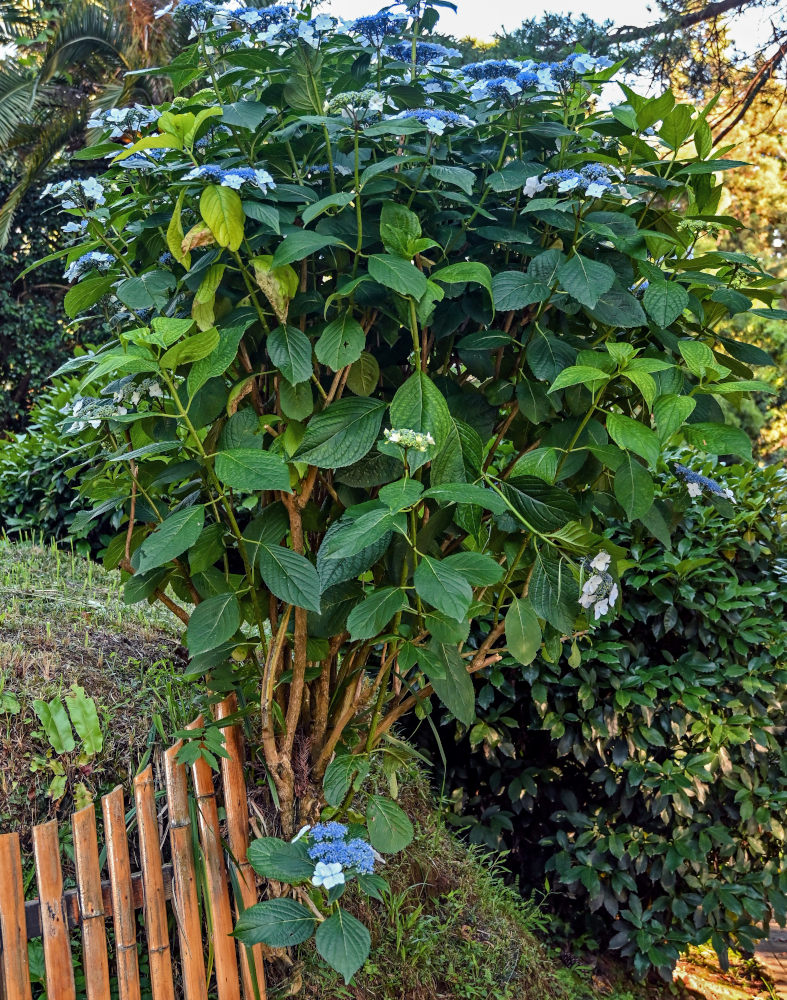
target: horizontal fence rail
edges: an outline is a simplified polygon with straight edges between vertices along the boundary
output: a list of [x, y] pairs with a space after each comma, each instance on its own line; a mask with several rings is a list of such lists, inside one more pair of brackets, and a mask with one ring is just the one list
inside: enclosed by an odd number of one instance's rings
[[[110, 975], [116, 974], [120, 1000], [140, 1000], [141, 988], [138, 949], [147, 950], [150, 987], [155, 1000], [207, 1000], [209, 987], [215, 988], [219, 1000], [267, 1000], [262, 947], [244, 948], [231, 935], [235, 915], [258, 900], [255, 877], [245, 857], [250, 839], [242, 732], [237, 724], [224, 728], [228, 759], [223, 759], [217, 791], [209, 765], [201, 757], [191, 767], [191, 794], [186, 767], [177, 760], [180, 741], [164, 753], [164, 782], [168, 837], [164, 838], [150, 765], [135, 777], [132, 793], [136, 808], [137, 828], [135, 842], [142, 871], [131, 871], [124, 791], [120, 786], [101, 798], [108, 877], [102, 877], [95, 804], [72, 814], [76, 889], [64, 890], [58, 825], [55, 820], [33, 827], [33, 856], [39, 898], [25, 901], [20, 839], [17, 833], [0, 834], [0, 1000], [32, 1000], [27, 945], [31, 940], [42, 939], [48, 1000], [74, 1000], [76, 995], [71, 947], [80, 945], [87, 1000], [110, 1000]], [[216, 707], [217, 719], [226, 719], [238, 709], [233, 695]], [[219, 800], [225, 808], [226, 835], [219, 821]], [[161, 850], [168, 842], [171, 861], [164, 863]], [[202, 909], [198, 891], [200, 870], [204, 888]], [[192, 829], [192, 808], [196, 806], [197, 829]]]

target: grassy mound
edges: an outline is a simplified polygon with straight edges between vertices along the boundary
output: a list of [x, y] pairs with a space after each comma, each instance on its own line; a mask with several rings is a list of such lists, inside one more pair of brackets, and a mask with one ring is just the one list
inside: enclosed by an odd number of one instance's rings
[[[156, 735], [155, 716], [166, 718], [168, 730], [188, 720], [189, 698], [178, 682], [183, 657], [170, 613], [156, 607], [124, 605], [118, 577], [73, 554], [50, 546], [14, 543], [0, 539], [0, 756], [0, 830], [19, 829], [25, 838], [31, 824], [53, 818], [66, 819], [73, 808], [120, 782], [127, 785]], [[73, 749], [59, 753], [49, 739], [35, 703], [59, 698], [63, 704], [75, 683], [94, 699], [103, 743], [99, 753], [89, 753], [75, 731]]]

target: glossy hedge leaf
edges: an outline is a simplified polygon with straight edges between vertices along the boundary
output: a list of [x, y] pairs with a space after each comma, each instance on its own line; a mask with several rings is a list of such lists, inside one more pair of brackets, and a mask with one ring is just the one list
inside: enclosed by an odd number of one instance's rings
[[580, 515], [575, 499], [566, 491], [546, 483], [540, 477], [524, 475], [500, 483], [499, 488], [508, 502], [525, 520], [535, 530], [545, 534], [559, 529]]
[[162, 270], [154, 270], [132, 278], [127, 278], [118, 285], [115, 293], [119, 301], [133, 310], [139, 310], [151, 308], [164, 309], [167, 304], [170, 293], [175, 289], [175, 278], [170, 272]]
[[456, 620], [465, 620], [472, 598], [472, 590], [465, 577], [445, 562], [428, 556], [423, 556], [417, 567], [413, 578], [416, 591], [421, 598], [431, 606]]
[[301, 840], [293, 843], [271, 837], [255, 839], [249, 846], [247, 853], [248, 860], [255, 872], [263, 878], [272, 879], [292, 885], [309, 881], [314, 873], [314, 861], [310, 859], [305, 845]]
[[739, 428], [712, 423], [699, 423], [685, 425], [684, 432], [687, 440], [696, 447], [710, 454], [734, 454], [752, 461], [752, 444], [747, 434]]
[[260, 573], [266, 586], [275, 596], [289, 604], [319, 613], [321, 592], [319, 577], [315, 568], [305, 556], [290, 549], [280, 546], [261, 543], [258, 556]]
[[273, 947], [291, 947], [307, 940], [314, 931], [316, 920], [306, 907], [292, 899], [282, 897], [255, 904], [244, 911], [236, 923], [234, 934], [242, 943], [248, 946], [263, 943]]
[[578, 600], [579, 594], [577, 584], [567, 563], [559, 556], [552, 553], [549, 548], [543, 547], [537, 552], [528, 593], [533, 608], [538, 616], [545, 619], [556, 628], [564, 633], [571, 634], [579, 609]]
[[369, 452], [379, 435], [385, 403], [379, 400], [362, 397], [342, 399], [332, 403], [310, 421], [303, 439], [293, 458], [321, 468], [342, 468], [353, 464]]
[[370, 952], [371, 938], [368, 930], [359, 920], [343, 909], [339, 908], [319, 925], [315, 937], [317, 951], [327, 963], [344, 977], [345, 983], [349, 984], [354, 974], [365, 962]]
[[654, 495], [654, 482], [646, 468], [636, 459], [626, 452], [622, 461], [615, 474], [614, 483], [614, 489], [615, 495], [630, 520], [644, 517], [651, 508]]
[[195, 655], [218, 647], [231, 638], [240, 626], [240, 606], [233, 592], [208, 598], [196, 606], [190, 617], [187, 629], [186, 642], [190, 655]]
[[610, 436], [620, 448], [632, 451], [646, 460], [651, 467], [655, 467], [660, 454], [660, 445], [658, 437], [652, 430], [633, 418], [618, 414], [607, 414], [606, 421], [607, 430]]
[[656, 325], [663, 328], [669, 326], [679, 317], [689, 304], [689, 298], [688, 293], [684, 287], [676, 282], [658, 281], [652, 281], [643, 295], [643, 304], [648, 314]]
[[378, 283], [402, 295], [420, 299], [427, 289], [427, 278], [409, 260], [389, 254], [383, 255], [375, 255], [369, 258], [368, 267], [370, 276]]
[[147, 537], [139, 548], [137, 556], [137, 571], [143, 573], [159, 567], [182, 554], [193, 546], [203, 530], [205, 514], [203, 506], [195, 506], [178, 511], [172, 514]]
[[557, 272], [562, 288], [581, 304], [593, 308], [601, 296], [611, 288], [615, 280], [615, 272], [609, 265], [587, 258], [577, 252], [559, 267]]
[[510, 605], [505, 618], [505, 633], [507, 647], [512, 656], [520, 663], [524, 665], [530, 664], [541, 649], [542, 635], [540, 624], [529, 600], [522, 598], [515, 598]]
[[347, 620], [347, 626], [352, 640], [370, 639], [382, 633], [396, 613], [409, 607], [405, 591], [398, 587], [388, 587], [371, 592], [351, 612]]
[[398, 853], [410, 844], [414, 836], [414, 830], [411, 822], [405, 812], [391, 800], [382, 796], [372, 795], [368, 801], [366, 811], [367, 826], [371, 845], [382, 854]]
[[234, 251], [239, 250], [244, 234], [244, 214], [240, 195], [233, 189], [219, 185], [207, 185], [200, 196], [200, 214], [219, 245]]
[[430, 644], [429, 651], [439, 658], [441, 672], [431, 671], [429, 657], [419, 662], [440, 701], [460, 722], [469, 727], [475, 719], [475, 693], [472, 678], [467, 671], [467, 664], [454, 646], [444, 645], [434, 640]]
[[266, 344], [268, 353], [272, 362], [284, 376], [290, 384], [294, 386], [311, 378], [312, 372], [312, 348], [308, 338], [299, 328], [288, 325], [280, 325], [270, 332]]
[[217, 478], [226, 486], [246, 492], [253, 492], [261, 490], [278, 490], [290, 493], [290, 475], [287, 465], [280, 456], [257, 448], [249, 448], [243, 447], [219, 452], [215, 457], [215, 470]]
[[365, 335], [361, 325], [348, 313], [339, 317], [328, 324], [315, 345], [315, 354], [319, 362], [336, 371], [359, 360], [365, 343]]

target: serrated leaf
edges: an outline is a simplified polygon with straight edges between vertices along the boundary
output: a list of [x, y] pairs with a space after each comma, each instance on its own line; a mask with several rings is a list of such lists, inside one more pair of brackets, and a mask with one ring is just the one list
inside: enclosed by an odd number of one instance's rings
[[329, 323], [320, 336], [315, 346], [315, 354], [319, 362], [329, 367], [332, 371], [336, 371], [359, 360], [361, 356], [365, 342], [365, 335], [363, 329], [350, 313], [346, 313]]
[[266, 342], [267, 351], [272, 362], [284, 376], [289, 383], [294, 386], [310, 379], [313, 372], [312, 361], [312, 349], [310, 340], [299, 328], [288, 325], [280, 325], [271, 331]]
[[689, 295], [685, 288], [676, 282], [660, 281], [651, 281], [643, 296], [643, 304], [649, 316], [657, 326], [664, 328], [670, 326], [682, 313], [689, 305]]
[[302, 883], [310, 880], [314, 871], [314, 861], [310, 859], [305, 845], [301, 840], [293, 843], [271, 837], [255, 839], [248, 847], [247, 858], [255, 872], [263, 878], [276, 880], [290, 885]]
[[371, 938], [368, 930], [359, 920], [339, 907], [335, 912], [318, 926], [315, 938], [317, 951], [327, 963], [344, 977], [345, 983], [349, 984], [354, 974], [365, 962], [370, 952]]
[[194, 506], [176, 512], [170, 515], [144, 540], [137, 553], [137, 571], [143, 573], [161, 566], [185, 552], [197, 541], [204, 527], [205, 512], [203, 506]]
[[255, 904], [243, 911], [237, 922], [233, 933], [242, 943], [248, 946], [263, 943], [275, 948], [295, 946], [308, 939], [314, 931], [316, 920], [310, 911], [301, 904], [290, 898], [282, 897]]
[[652, 506], [654, 495], [654, 482], [646, 468], [635, 458], [626, 452], [621, 463], [616, 471], [614, 481], [614, 491], [617, 499], [623, 508], [630, 521], [645, 516]]
[[363, 397], [343, 398], [332, 403], [324, 410], [313, 417], [309, 423], [305, 434], [294, 456], [294, 460], [325, 468], [339, 469], [354, 464], [369, 452], [379, 435], [385, 403], [379, 400]]
[[414, 836], [414, 829], [406, 813], [390, 799], [372, 794], [368, 800], [366, 812], [367, 825], [371, 845], [382, 854], [390, 854], [397, 853], [409, 845]]
[[561, 264], [557, 272], [562, 288], [581, 304], [591, 308], [595, 306], [602, 295], [610, 290], [615, 280], [615, 272], [609, 265], [588, 258], [575, 252], [568, 260]]
[[620, 448], [631, 451], [645, 459], [652, 468], [657, 464], [661, 449], [659, 440], [655, 432], [638, 421], [630, 417], [619, 414], [607, 414], [606, 421], [606, 427], [610, 436]]
[[353, 641], [371, 639], [381, 634], [394, 616], [409, 607], [406, 594], [400, 587], [388, 587], [371, 592], [351, 611], [346, 623]]
[[435, 559], [429, 556], [423, 556], [416, 569], [413, 579], [416, 591], [421, 598], [430, 605], [453, 619], [460, 621], [465, 619], [472, 599], [472, 590], [466, 579], [443, 560]]
[[275, 596], [289, 604], [319, 613], [321, 592], [319, 577], [313, 564], [303, 555], [285, 547], [262, 542], [259, 548], [258, 559], [261, 576], [265, 585]]
[[215, 470], [217, 478], [226, 486], [246, 492], [255, 492], [263, 490], [279, 490], [291, 493], [289, 468], [280, 456], [257, 448], [242, 447], [221, 451], [215, 457]]
[[505, 629], [506, 643], [509, 651], [519, 663], [526, 665], [530, 664], [541, 649], [542, 635], [540, 624], [529, 600], [522, 598], [515, 598], [510, 605], [505, 618]]
[[191, 657], [218, 647], [229, 640], [236, 632], [240, 624], [240, 607], [234, 592], [209, 597], [196, 606], [189, 619], [186, 635], [186, 643]]

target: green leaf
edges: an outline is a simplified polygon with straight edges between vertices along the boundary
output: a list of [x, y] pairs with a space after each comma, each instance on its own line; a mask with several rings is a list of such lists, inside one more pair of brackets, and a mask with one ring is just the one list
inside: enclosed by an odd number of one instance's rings
[[272, 266], [277, 268], [300, 260], [329, 246], [344, 245], [341, 240], [325, 234], [308, 231], [299, 231], [286, 236], [275, 252], [273, 257]]
[[442, 504], [462, 504], [478, 506], [498, 514], [503, 513], [507, 508], [504, 500], [492, 490], [476, 484], [460, 483], [445, 483], [430, 488], [424, 494], [424, 498], [435, 498]]
[[366, 811], [367, 826], [371, 845], [382, 854], [398, 853], [410, 844], [414, 836], [413, 826], [405, 812], [391, 800], [382, 796], [372, 795], [368, 800]]
[[535, 279], [529, 274], [524, 274], [520, 271], [512, 271], [496, 273], [492, 280], [492, 287], [494, 304], [497, 311], [519, 310], [548, 298], [551, 292], [551, 288], [547, 283]]
[[306, 381], [300, 383], [296, 386], [292, 386], [283, 376], [279, 383], [279, 401], [283, 415], [295, 421], [303, 421], [313, 413], [314, 407], [313, 393], [310, 382]]
[[390, 418], [393, 429], [409, 429], [424, 434], [431, 434], [436, 444], [427, 452], [408, 452], [408, 461], [413, 471], [424, 464], [441, 449], [452, 426], [452, 420], [445, 398], [426, 373], [419, 371], [410, 376], [396, 392], [390, 406]]
[[579, 518], [579, 510], [575, 501], [571, 494], [564, 490], [549, 484], [537, 476], [524, 475], [510, 478], [507, 482], [499, 482], [499, 488], [508, 502], [524, 519], [529, 526], [539, 532], [548, 533], [558, 530], [571, 521]]
[[319, 613], [321, 591], [319, 577], [313, 564], [303, 555], [287, 548], [262, 542], [259, 549], [258, 558], [260, 573], [266, 586], [275, 596], [289, 604]]
[[628, 329], [645, 325], [647, 321], [645, 313], [637, 299], [629, 291], [614, 287], [601, 296], [595, 306], [590, 311], [590, 315], [599, 322], [614, 327]]
[[73, 318], [83, 311], [91, 307], [110, 291], [116, 279], [112, 276], [102, 276], [85, 279], [68, 290], [63, 301], [63, 307], [66, 314], [69, 318]]
[[689, 424], [684, 427], [684, 433], [688, 442], [698, 448], [710, 454], [732, 454], [740, 456], [748, 461], [752, 461], [752, 444], [747, 434], [742, 430], [738, 428], [707, 422]]
[[349, 984], [354, 974], [365, 962], [370, 952], [371, 940], [369, 932], [365, 926], [347, 911], [339, 908], [335, 912], [318, 926], [315, 938], [317, 951], [330, 966], [344, 977], [345, 983]]
[[569, 634], [573, 631], [574, 623], [580, 610], [578, 602], [579, 594], [577, 584], [567, 563], [558, 555], [552, 553], [549, 548], [545, 547], [538, 550], [535, 560], [528, 593], [533, 609], [538, 616], [545, 619], [557, 629], [564, 633]]
[[291, 493], [289, 468], [280, 456], [254, 448], [243, 447], [219, 452], [215, 457], [215, 472], [219, 480], [226, 486], [246, 492], [255, 492], [263, 490], [279, 490]]
[[704, 377], [708, 370], [714, 373], [718, 368], [716, 358], [709, 346], [698, 340], [688, 340], [677, 343], [679, 350], [692, 374], [700, 378]]
[[220, 185], [207, 185], [200, 196], [200, 214], [219, 245], [234, 251], [238, 251], [244, 236], [244, 214], [241, 198], [237, 191]]
[[175, 512], [165, 519], [143, 542], [137, 552], [137, 571], [143, 573], [161, 566], [184, 553], [197, 541], [204, 527], [205, 512], [203, 506], [193, 506]]
[[615, 280], [615, 272], [610, 266], [576, 253], [558, 267], [558, 277], [563, 288], [575, 299], [583, 305], [593, 309], [600, 297], [610, 290]]
[[210, 355], [218, 345], [220, 338], [219, 333], [215, 326], [200, 332], [181, 340], [163, 354], [159, 362], [162, 369], [172, 371], [184, 364], [201, 361]]
[[387, 200], [382, 207], [380, 226], [380, 237], [387, 252], [411, 261], [415, 251], [412, 247], [421, 236], [421, 226], [417, 215], [402, 205]]
[[614, 483], [615, 496], [623, 508], [628, 519], [632, 520], [644, 517], [652, 506], [654, 495], [654, 482], [646, 468], [636, 459], [625, 451], [623, 459], [615, 474]]
[[270, 332], [266, 344], [268, 353], [273, 363], [292, 386], [310, 379], [313, 372], [312, 363], [312, 348], [308, 337], [297, 327], [286, 325], [280, 325]]
[[44, 728], [49, 743], [56, 754], [70, 753], [76, 748], [70, 721], [62, 701], [57, 697], [48, 702], [36, 699], [33, 703], [33, 708]]
[[692, 397], [673, 394], [666, 394], [658, 398], [654, 403], [653, 410], [658, 436], [662, 444], [666, 443], [678, 428], [682, 426], [696, 407], [696, 400]]
[[244, 911], [239, 918], [233, 933], [243, 944], [248, 946], [263, 943], [273, 947], [291, 947], [307, 940], [314, 931], [316, 921], [311, 912], [301, 904], [289, 898], [282, 897], [255, 904]]
[[461, 621], [465, 619], [472, 599], [472, 589], [463, 575], [442, 560], [438, 560], [428, 556], [423, 556], [417, 567], [413, 578], [416, 591], [421, 598], [433, 607], [455, 620]]
[[382, 633], [395, 614], [409, 607], [405, 591], [397, 587], [388, 587], [372, 592], [353, 608], [347, 620], [347, 626], [352, 641], [371, 639]]
[[493, 299], [492, 278], [489, 268], [483, 263], [468, 261], [462, 261], [431, 273], [430, 277], [432, 281], [455, 284], [462, 283], [472, 283], [479, 284], [487, 290], [491, 299]]
[[420, 299], [427, 289], [427, 278], [409, 260], [389, 254], [383, 255], [374, 255], [369, 258], [368, 267], [370, 276], [378, 283], [402, 295]]
[[423, 492], [423, 486], [418, 480], [407, 478], [388, 484], [380, 489], [377, 499], [393, 512], [398, 512], [413, 506], [419, 499]]
[[[370, 568], [380, 559], [388, 547], [392, 533], [385, 528], [385, 523], [374, 525], [372, 537], [366, 537], [365, 533], [359, 539], [357, 531], [352, 535], [344, 534], [352, 527], [342, 520], [333, 523], [326, 533], [317, 555], [316, 564], [323, 592], [329, 587], [356, 577]], [[331, 547], [338, 538], [341, 553], [340, 557], [330, 558]], [[352, 555], [345, 554], [354, 541], [360, 544], [361, 548], [355, 548]]]
[[559, 373], [548, 391], [551, 393], [560, 389], [578, 384], [588, 385], [593, 393], [602, 385], [610, 381], [611, 375], [599, 369], [585, 365], [578, 365], [565, 368]]
[[689, 301], [688, 293], [684, 287], [676, 282], [660, 281], [651, 281], [643, 296], [643, 304], [649, 316], [658, 327], [665, 328], [671, 325], [682, 313], [687, 308]]
[[84, 688], [74, 682], [71, 686], [71, 693], [65, 696], [65, 701], [73, 727], [82, 743], [82, 748], [85, 753], [92, 756], [100, 753], [103, 747], [104, 739], [94, 699], [85, 692]]
[[362, 397], [342, 399], [332, 403], [311, 419], [299, 447], [293, 456], [294, 460], [325, 468], [337, 469], [352, 465], [368, 453], [379, 436], [385, 403], [379, 400]]
[[351, 557], [373, 544], [384, 535], [395, 529], [406, 534], [406, 515], [393, 513], [389, 508], [382, 505], [355, 518], [343, 517], [334, 530], [326, 535], [320, 548], [320, 553], [323, 559], [331, 561]]
[[196, 606], [189, 619], [186, 636], [186, 644], [191, 656], [219, 647], [234, 635], [240, 624], [240, 606], [234, 593], [226, 593], [207, 598]]
[[174, 289], [176, 284], [175, 277], [169, 271], [159, 270], [154, 270], [132, 278], [127, 278], [119, 284], [115, 292], [118, 299], [131, 310], [141, 310], [152, 308], [163, 310], [167, 305], [170, 294]]
[[500, 581], [504, 574], [504, 568], [489, 555], [478, 552], [462, 551], [449, 556], [443, 560], [443, 564], [462, 575], [471, 586], [490, 586]]
[[541, 648], [542, 636], [540, 624], [529, 600], [521, 598], [515, 598], [511, 603], [505, 617], [505, 629], [506, 643], [511, 654], [520, 664], [527, 665], [533, 661]]
[[336, 807], [341, 805], [351, 788], [356, 791], [360, 789], [370, 770], [370, 762], [369, 757], [361, 754], [339, 753], [331, 762], [326, 770], [323, 781], [323, 785], [326, 801], [329, 805]]
[[620, 448], [632, 451], [644, 458], [652, 468], [657, 464], [661, 449], [659, 440], [655, 432], [638, 421], [624, 415], [616, 414], [607, 414], [606, 421], [606, 427], [610, 436]]
[[348, 312], [329, 323], [322, 333], [315, 346], [315, 353], [318, 361], [336, 371], [359, 360], [361, 356], [365, 342], [365, 334], [360, 324]]
[[352, 364], [346, 383], [349, 390], [359, 396], [368, 396], [372, 393], [380, 378], [380, 370], [379, 365], [373, 355], [368, 352], [364, 351], [356, 362]]
[[303, 841], [289, 842], [272, 837], [265, 837], [254, 840], [249, 846], [247, 853], [248, 860], [255, 872], [263, 878], [272, 879], [292, 885], [310, 881], [314, 871], [314, 862], [309, 858], [308, 851]]
[[434, 639], [428, 649], [438, 657], [442, 669], [439, 673], [430, 669], [430, 661], [427, 657], [419, 662], [440, 701], [460, 722], [469, 727], [475, 719], [475, 694], [472, 678], [467, 671], [468, 664], [460, 655], [456, 647], [439, 643]]

